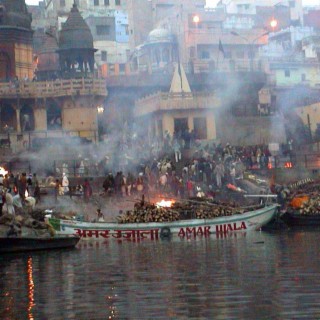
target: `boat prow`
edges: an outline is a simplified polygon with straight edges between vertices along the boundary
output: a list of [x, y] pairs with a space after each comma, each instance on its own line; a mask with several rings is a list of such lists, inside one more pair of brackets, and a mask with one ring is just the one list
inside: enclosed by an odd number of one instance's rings
[[20, 252], [42, 250], [61, 249], [74, 248], [77, 244], [79, 242], [80, 238], [76, 236], [61, 235], [57, 235], [53, 237], [1, 237], [0, 238], [0, 253], [7, 253]]

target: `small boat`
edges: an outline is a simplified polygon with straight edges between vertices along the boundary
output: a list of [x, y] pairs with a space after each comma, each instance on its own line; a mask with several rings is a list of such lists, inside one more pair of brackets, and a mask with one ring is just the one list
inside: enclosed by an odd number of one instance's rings
[[0, 237], [0, 253], [7, 253], [20, 252], [40, 250], [59, 249], [72, 248], [76, 246], [80, 239], [79, 237], [75, 236], [57, 236], [51, 237], [11, 237]]
[[311, 226], [313, 227], [320, 226], [320, 213], [318, 214], [306, 215], [308, 214], [302, 214], [297, 210], [287, 210], [281, 217], [281, 218], [284, 222], [290, 226]]
[[129, 240], [139, 241], [145, 239], [155, 240], [161, 238], [174, 236], [179, 237], [194, 237], [209, 236], [212, 234], [223, 234], [231, 232], [255, 230], [259, 230], [276, 216], [278, 204], [270, 204], [259, 209], [250, 211], [240, 214], [234, 214], [230, 216], [225, 216], [209, 219], [195, 219], [181, 220], [170, 222], [158, 222], [128, 223], [124, 224], [103, 222], [88, 222], [73, 220], [68, 220], [52, 218], [48, 218], [47, 221], [55, 230], [58, 235], [75, 235], [87, 240], [104, 240], [108, 239]]

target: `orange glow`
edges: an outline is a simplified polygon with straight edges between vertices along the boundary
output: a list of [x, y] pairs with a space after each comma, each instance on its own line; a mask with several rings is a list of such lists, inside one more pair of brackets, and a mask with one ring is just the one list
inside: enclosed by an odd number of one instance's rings
[[4, 177], [7, 173], [8, 175], [8, 171], [6, 171], [3, 167], [0, 167], [0, 175], [1, 173]]
[[288, 161], [290, 162], [285, 162], [285, 163], [284, 167], [287, 168], [293, 168], [292, 162]]
[[270, 161], [268, 164], [268, 169], [272, 169], [272, 163]]
[[161, 200], [161, 201], [156, 203], [156, 205], [158, 208], [161, 207], [170, 207], [176, 202], [172, 200]]
[[277, 20], [273, 19], [270, 21], [270, 25], [273, 29], [277, 27], [278, 23]]
[[194, 15], [196, 16], [193, 16], [193, 22], [197, 24], [200, 22], [200, 17], [198, 15]]
[[32, 270], [33, 272], [32, 263], [32, 259], [30, 256], [28, 259], [27, 266], [28, 284], [28, 302], [29, 300], [28, 307], [28, 319], [30, 320], [34, 320], [33, 314], [32, 313], [32, 309], [35, 305], [34, 300], [34, 286], [33, 275]]

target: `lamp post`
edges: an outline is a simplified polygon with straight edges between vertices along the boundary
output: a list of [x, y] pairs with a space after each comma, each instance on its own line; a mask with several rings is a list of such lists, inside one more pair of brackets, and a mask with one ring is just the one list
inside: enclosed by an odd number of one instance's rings
[[[199, 15], [194, 15], [192, 18], [192, 22], [194, 23], [196, 30], [198, 30], [198, 26], [200, 21], [200, 19]], [[196, 38], [197, 32], [195, 32], [194, 35], [194, 51], [195, 49], [194, 53], [195, 57], [194, 55], [194, 60], [198, 59], [197, 58], [197, 43]]]
[[104, 135], [104, 130], [102, 121], [102, 117], [104, 112], [104, 107], [103, 105], [99, 105], [98, 107], [97, 105], [97, 116], [98, 132], [98, 140], [101, 141], [102, 137], [103, 133]]
[[230, 33], [235, 36], [239, 37], [246, 41], [249, 45], [249, 51], [250, 67], [250, 71], [252, 72], [254, 68], [253, 67], [253, 47], [254, 43], [262, 37], [268, 35], [269, 33], [270, 32], [266, 32], [260, 35], [251, 41], [245, 37], [241, 35], [235, 31], [231, 31]]

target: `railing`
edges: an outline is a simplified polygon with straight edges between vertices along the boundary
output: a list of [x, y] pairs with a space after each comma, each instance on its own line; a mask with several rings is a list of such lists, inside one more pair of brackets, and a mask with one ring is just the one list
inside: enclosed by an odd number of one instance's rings
[[0, 134], [0, 149], [10, 149], [14, 152], [25, 150], [36, 150], [40, 149], [45, 146], [49, 146], [56, 143], [61, 144], [62, 140], [64, 145], [82, 144], [95, 143], [98, 141], [98, 132], [94, 130], [80, 130], [76, 131], [56, 130], [49, 130], [47, 131], [32, 131], [19, 133], [15, 132], [6, 134]]
[[0, 83], [0, 96], [3, 98], [15, 98], [19, 97], [24, 98], [37, 98], [58, 97], [74, 95], [92, 95], [90, 94], [106, 96], [107, 95], [106, 82], [104, 79], [92, 79], [82, 78], [80, 79], [60, 80], [48, 81], [13, 81], [4, 83]]
[[140, 116], [160, 110], [173, 110], [194, 109], [217, 108], [221, 106], [221, 100], [217, 95], [205, 93], [201, 94], [181, 93], [176, 93], [171, 94], [163, 93], [158, 93], [147, 97], [136, 102], [135, 115]]

